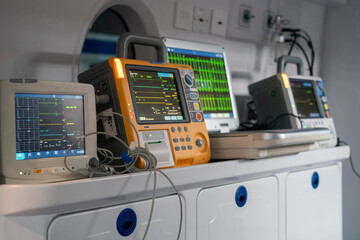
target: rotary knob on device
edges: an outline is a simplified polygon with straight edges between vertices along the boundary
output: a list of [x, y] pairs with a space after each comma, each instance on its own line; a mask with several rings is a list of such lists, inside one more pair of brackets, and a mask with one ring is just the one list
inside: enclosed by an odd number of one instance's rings
[[193, 84], [193, 78], [188, 74], [186, 74], [185, 77], [185, 83], [189, 86], [191, 87]]
[[196, 146], [200, 147], [199, 148], [203, 146], [204, 145], [204, 141], [201, 139], [196, 139]]

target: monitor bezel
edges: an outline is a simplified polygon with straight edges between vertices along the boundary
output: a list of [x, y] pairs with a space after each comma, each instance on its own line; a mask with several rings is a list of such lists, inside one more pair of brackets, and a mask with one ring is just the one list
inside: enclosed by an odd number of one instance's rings
[[[187, 104], [185, 99], [185, 95], [180, 74], [178, 70], [179, 69], [171, 68], [164, 68], [148, 66], [136, 65], [126, 64], [125, 67], [127, 75], [128, 82], [131, 95], [132, 101], [134, 108], [136, 120], [139, 125], [160, 124], [186, 123], [190, 123], [190, 119]], [[175, 82], [177, 86], [177, 90], [179, 95], [179, 103], [182, 110], [183, 115], [184, 119], [182, 120], [175, 120], [153, 121], [139, 120], [139, 113], [137, 105], [135, 101], [135, 95], [132, 88], [131, 81], [130, 72], [129, 74], [130, 69], [133, 69], [143, 71], [153, 71], [160, 72], [173, 73], [175, 77]]]
[[232, 90], [232, 82], [231, 75], [227, 61], [226, 55], [225, 48], [219, 45], [211, 44], [207, 43], [195, 42], [190, 41], [171, 38], [164, 38], [162, 39], [165, 44], [167, 48], [174, 48], [206, 52], [215, 53], [219, 53], [223, 55], [224, 62], [227, 80], [228, 80], [229, 93], [233, 110], [233, 117], [227, 118], [205, 118], [206, 127], [210, 135], [212, 133], [217, 133], [223, 130], [224, 126], [227, 126], [228, 130], [231, 131], [238, 129], [240, 124], [235, 98], [234, 94]]
[[[69, 82], [47, 81], [40, 81], [36, 80], [27, 82], [24, 80], [10, 81], [12, 80], [1, 80], [0, 83], [0, 135], [0, 148], [1, 152], [0, 159], [0, 174], [2, 178], [25, 180], [35, 180], [54, 179], [59, 178], [59, 175], [53, 174], [32, 174], [28, 176], [24, 176], [18, 173], [28, 170], [47, 168], [60, 166], [64, 166], [64, 156], [56, 157], [29, 159], [20, 161], [16, 159], [16, 125], [15, 102], [15, 93], [46, 94], [79, 95], [84, 96], [83, 106], [84, 108], [84, 134], [92, 132], [96, 132], [96, 117], [94, 89], [93, 85]], [[96, 135], [91, 135], [86, 138], [85, 143], [85, 155], [80, 155], [70, 156], [66, 159], [69, 165], [75, 165], [79, 168], [83, 168], [87, 167], [88, 161], [91, 157], [96, 157], [97, 145]]]

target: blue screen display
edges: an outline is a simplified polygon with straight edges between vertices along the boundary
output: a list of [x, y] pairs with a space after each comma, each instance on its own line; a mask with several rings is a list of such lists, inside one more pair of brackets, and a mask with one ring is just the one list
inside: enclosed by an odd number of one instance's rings
[[[65, 156], [66, 151], [77, 139], [77, 137], [84, 135], [84, 97], [81, 95], [64, 95], [42, 94], [15, 93], [15, 100], [16, 128], [16, 160], [21, 160], [45, 158]], [[85, 155], [85, 141], [82, 139], [73, 146], [68, 155]]]

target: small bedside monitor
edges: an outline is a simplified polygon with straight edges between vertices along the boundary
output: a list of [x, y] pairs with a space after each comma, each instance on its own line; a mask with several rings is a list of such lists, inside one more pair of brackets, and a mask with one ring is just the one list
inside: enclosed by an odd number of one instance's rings
[[94, 90], [92, 85], [68, 82], [44, 81], [29, 79], [14, 79], [10, 80], [0, 80], [0, 169], [1, 183], [35, 183], [60, 181], [78, 178], [82, 176], [79, 172], [87, 169], [89, 159], [96, 156], [96, 136], [90, 136], [77, 142], [68, 153], [67, 164], [74, 172], [67, 170], [64, 164], [64, 157], [68, 148], [81, 136], [96, 131], [96, 119]]
[[281, 73], [249, 85], [249, 92], [253, 98], [256, 109], [259, 122], [264, 122], [268, 119], [276, 119], [277, 116], [284, 115], [278, 119], [275, 128], [280, 129], [286, 128], [290, 129], [311, 128], [329, 128], [331, 135], [331, 139], [319, 143], [321, 147], [332, 147], [336, 145], [337, 139], [334, 123], [329, 110], [328, 101], [324, 91], [324, 86], [322, 79], [318, 77], [297, 75], [288, 77], [285, 73]]

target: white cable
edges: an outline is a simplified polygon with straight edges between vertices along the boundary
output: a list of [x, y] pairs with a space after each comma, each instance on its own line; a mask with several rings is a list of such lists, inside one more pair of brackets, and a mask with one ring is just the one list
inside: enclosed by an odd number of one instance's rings
[[154, 207], [155, 203], [156, 187], [157, 182], [156, 173], [156, 166], [157, 162], [156, 158], [153, 154], [149, 152], [145, 149], [144, 150], [149, 154], [150, 158], [149, 159], [154, 161], [150, 161], [150, 169], [153, 170], [154, 178], [153, 192], [152, 199], [151, 207], [149, 216], [148, 221], [148, 223], [143, 236], [142, 240], [145, 240], [146, 237], [151, 223]]
[[[154, 178], [153, 190], [151, 207], [147, 226], [144, 233], [142, 240], [145, 240], [151, 223], [155, 203], [156, 189], [157, 180], [156, 175], [156, 171], [159, 171], [170, 183], [174, 189], [179, 199], [180, 207], [180, 220], [178, 233], [177, 240], [179, 240], [181, 232], [182, 227], [183, 209], [181, 198], [179, 193], [174, 184], [171, 180], [162, 170], [156, 169], [157, 161], [156, 157], [146, 149], [140, 146], [139, 135], [137, 130], [133, 123], [126, 117], [119, 113], [113, 112], [114, 115], [117, 115], [127, 120], [133, 128], [136, 134], [138, 145], [134, 150], [130, 149], [128, 145], [122, 140], [115, 135], [109, 133], [103, 132], [91, 132], [82, 136], [78, 137], [76, 141], [68, 148], [64, 157], [64, 164], [67, 169], [72, 172], [76, 172], [76, 170], [72, 170], [67, 164], [66, 160], [69, 152], [75, 144], [79, 142], [82, 139], [90, 135], [96, 134], [103, 135], [107, 135], [112, 137], [119, 141], [128, 151], [128, 155], [131, 159], [130, 164], [119, 165], [117, 166], [111, 165], [111, 167], [125, 167], [125, 170], [121, 172], [116, 172], [116, 174], [121, 174], [127, 172], [132, 172], [132, 173], [144, 171], [149, 171], [153, 170]], [[102, 148], [98, 148], [98, 151], [105, 159], [100, 163], [104, 166], [110, 167], [111, 162], [116, 159], [121, 159], [121, 157], [115, 157], [111, 151], [107, 149]], [[144, 168], [140, 169], [135, 166], [136, 160], [140, 157], [144, 160], [145, 166]], [[110, 159], [110, 162], [105, 163], [106, 159]], [[110, 153], [110, 157], [107, 153]]]
[[69, 152], [73, 147], [76, 143], [77, 143], [82, 139], [88, 136], [96, 134], [99, 135], [108, 135], [113, 137], [121, 143], [127, 148], [129, 149], [126, 143], [122, 140], [116, 136], [115, 135], [104, 132], [91, 132], [84, 135], [77, 137], [76, 141], [68, 148], [65, 154], [64, 159], [64, 164], [67, 170], [69, 170], [71, 172], [77, 172], [77, 170], [72, 170], [68, 165], [66, 160]]
[[[113, 153], [109, 150], [104, 148], [99, 148], [98, 146], [97, 150], [100, 155], [106, 158], [102, 160], [101, 159], [100, 163], [105, 164], [109, 164], [115, 159], [119, 159], [119, 157], [115, 157]], [[109, 159], [111, 160], [109, 162], [105, 162]], [[107, 155], [108, 152], [111, 156]]]
[[170, 183], [175, 191], [178, 197], [180, 206], [180, 219], [178, 233], [177, 240], [181, 239], [180, 238], [182, 227], [183, 212], [183, 208], [180, 194], [177, 189], [174, 183], [173, 182], [162, 170], [158, 169], [156, 170], [161, 173]]

